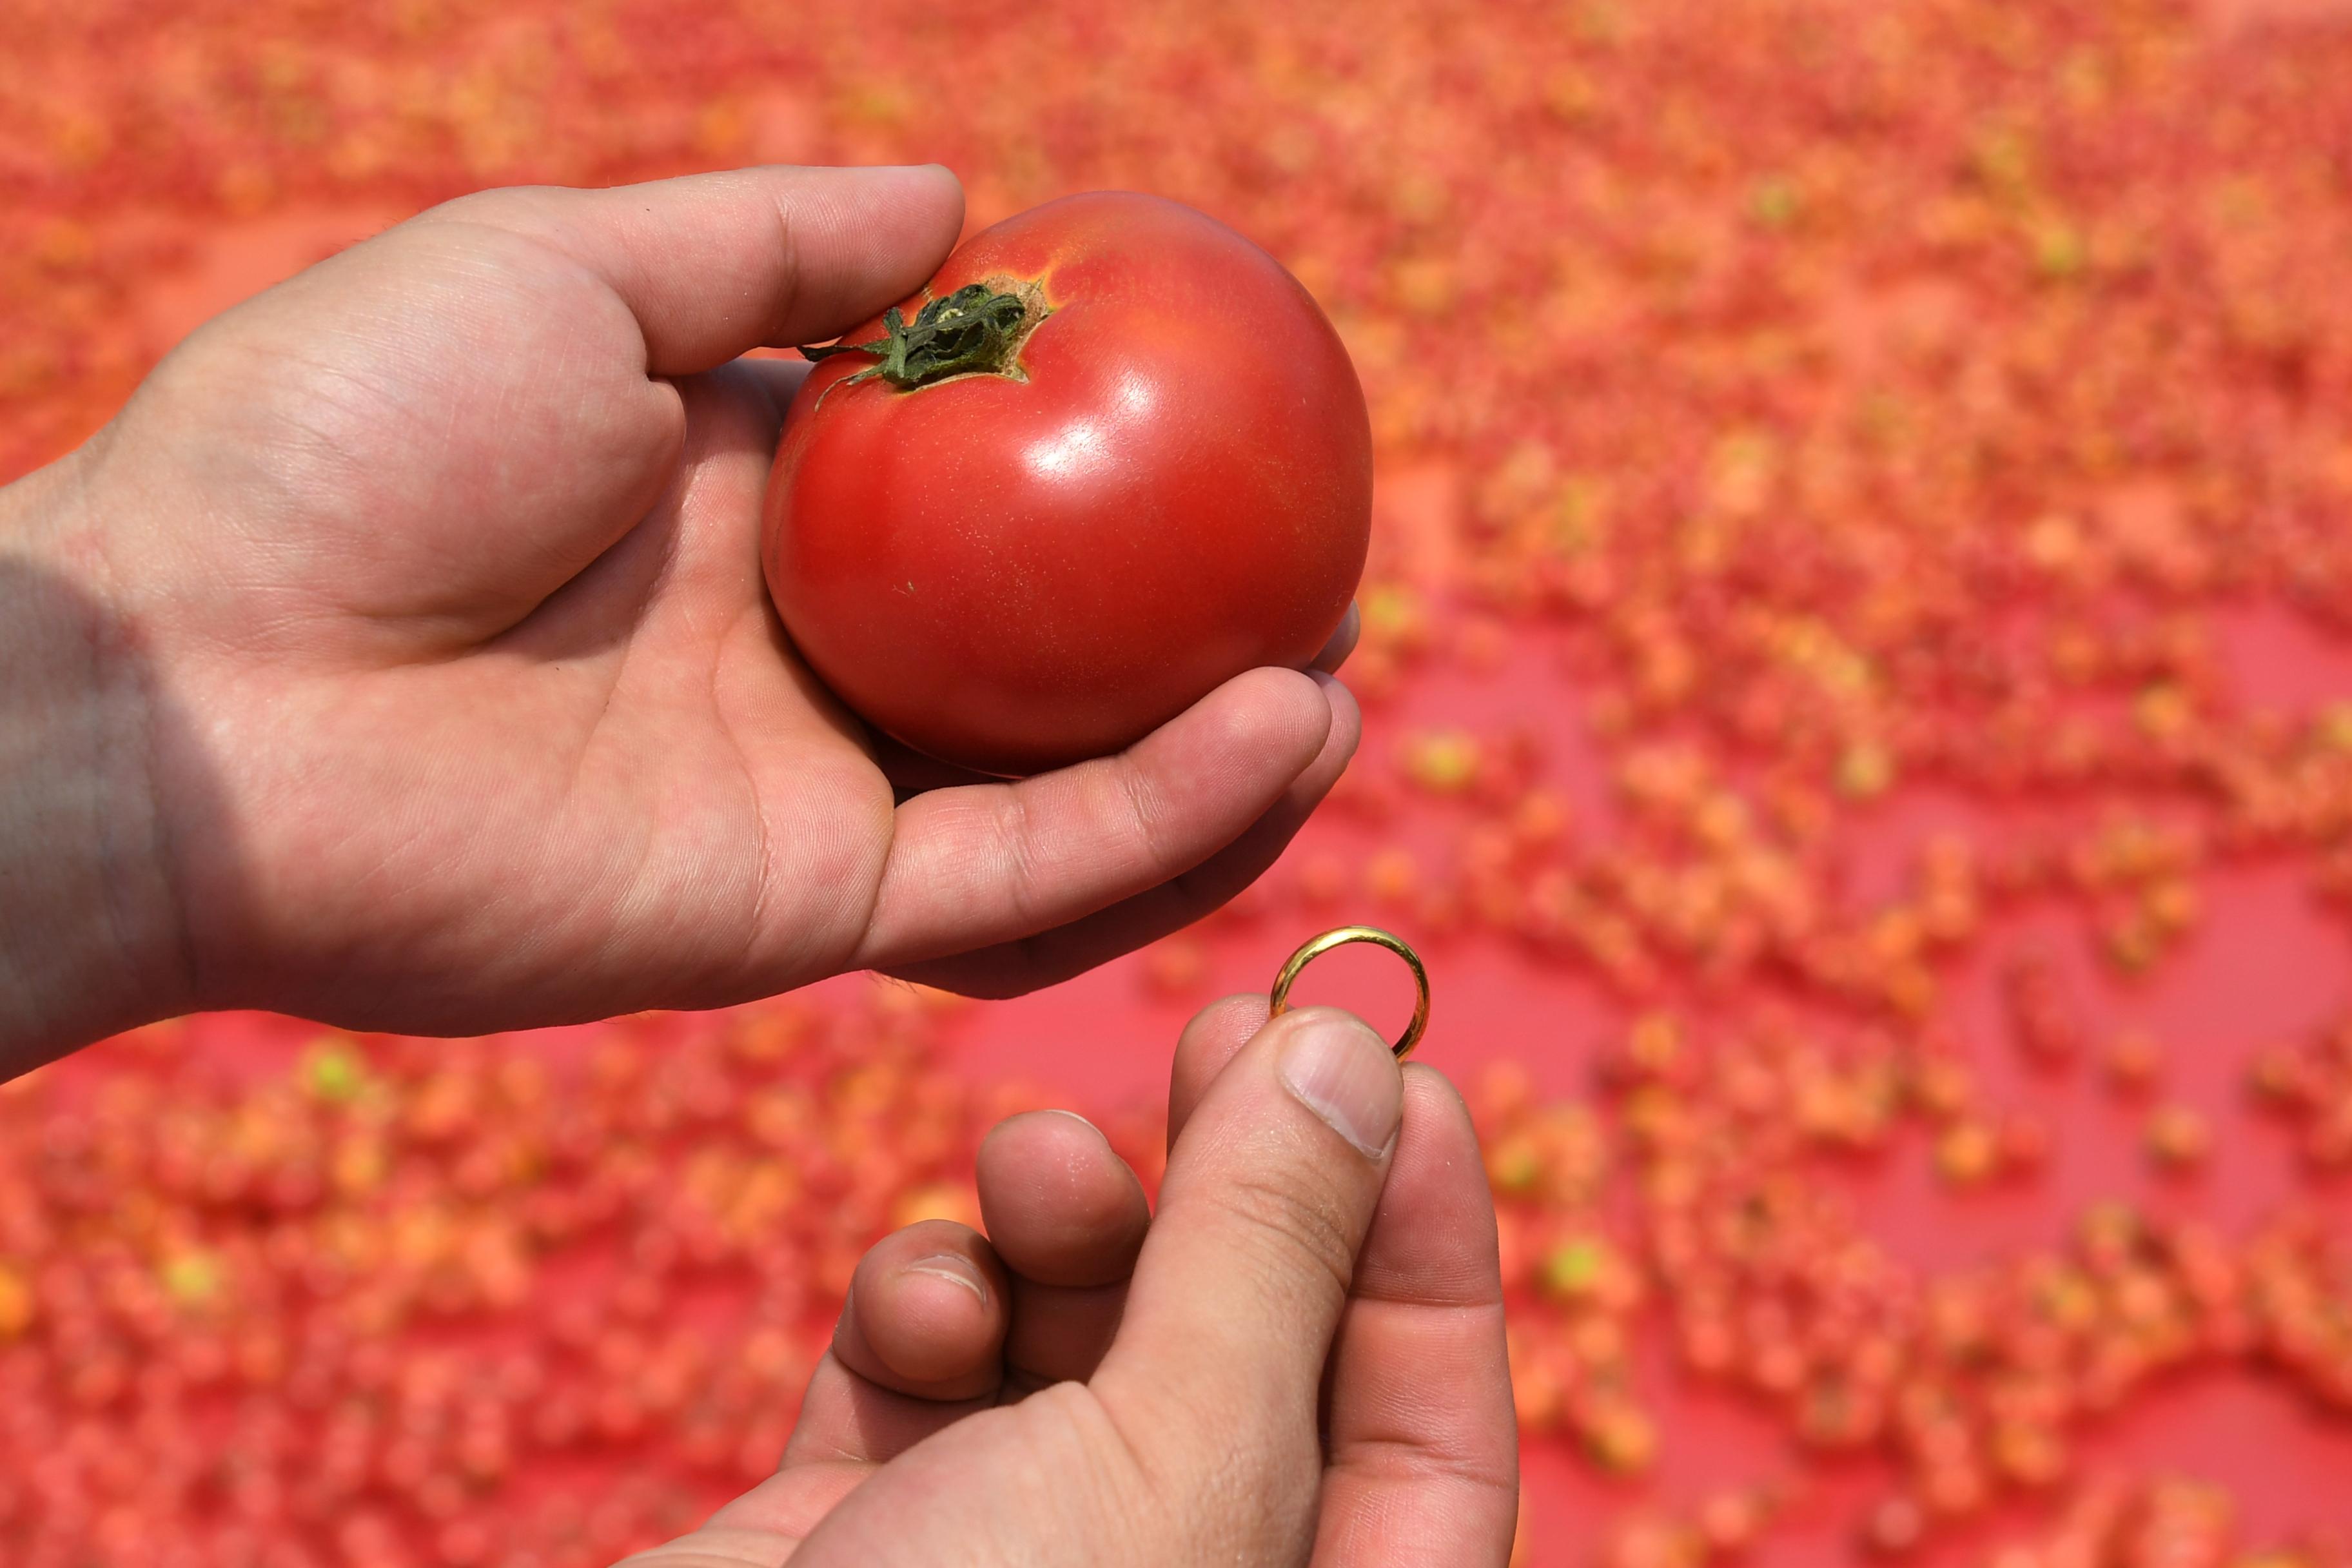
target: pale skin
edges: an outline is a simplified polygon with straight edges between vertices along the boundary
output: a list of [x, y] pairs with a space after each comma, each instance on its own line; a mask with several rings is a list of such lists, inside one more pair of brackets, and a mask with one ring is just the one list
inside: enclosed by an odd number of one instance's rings
[[[1013, 784], [954, 777], [872, 736], [796, 659], [767, 601], [756, 549], [761, 492], [798, 367], [742, 354], [828, 338], [916, 289], [953, 245], [962, 198], [946, 171], [765, 169], [602, 191], [494, 190], [436, 208], [234, 309], [189, 337], [91, 442], [0, 495], [0, 1078], [125, 1027], [203, 1008], [261, 1006], [361, 1028], [471, 1035], [657, 1007], [715, 1007], [866, 967], [982, 996], [1013, 994], [1069, 976], [1207, 913], [1269, 865], [1345, 767], [1360, 732], [1355, 704], [1332, 675], [1352, 638], [1352, 615], [1314, 669], [1247, 672], [1123, 753]], [[992, 1237], [902, 1232], [872, 1254], [780, 1474], [668, 1552], [670, 1563], [1498, 1563], [1507, 1554], [1515, 1484], [1491, 1211], [1460, 1103], [1433, 1074], [1396, 1072], [1368, 1031], [1335, 1014], [1264, 1022], [1264, 1002], [1211, 1008], [1180, 1049], [1172, 1109], [1182, 1128], [1156, 1221], [1097, 1135], [1065, 1117], [1001, 1129], [981, 1173]], [[1350, 1114], [1284, 1089], [1276, 1059], [1318, 1031], [1354, 1048]], [[1351, 1114], [1403, 1130], [1351, 1142], [1333, 1129]]]

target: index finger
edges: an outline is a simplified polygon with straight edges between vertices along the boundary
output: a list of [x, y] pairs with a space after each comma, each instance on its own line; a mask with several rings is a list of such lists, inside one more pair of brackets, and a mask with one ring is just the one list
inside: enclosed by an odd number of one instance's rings
[[1181, 1031], [1171, 1065], [1166, 1137], [1171, 1150], [1192, 1111], [1228, 1061], [1270, 1020], [1269, 996], [1262, 993], [1244, 993], [1223, 997], [1207, 1005], [1188, 1021]]

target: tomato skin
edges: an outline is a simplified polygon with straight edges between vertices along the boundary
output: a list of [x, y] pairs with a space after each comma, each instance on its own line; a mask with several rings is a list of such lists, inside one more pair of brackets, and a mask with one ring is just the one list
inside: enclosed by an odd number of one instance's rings
[[[765, 500], [763, 563], [772, 595], [795, 645], [836, 694], [876, 727], [931, 757], [994, 773], [1021, 774], [1118, 751], [1235, 675], [1261, 664], [1306, 668], [1338, 626], [1361, 575], [1369, 537], [1372, 449], [1364, 397], [1342, 343], [1308, 294], [1269, 255], [1207, 216], [1165, 199], [1122, 193], [1067, 197], [1014, 216], [966, 242], [905, 312], [968, 283], [1008, 277], [1036, 281], [1050, 309], [1018, 356], [1026, 379], [971, 374], [903, 391], [878, 379], [839, 386], [872, 361], [845, 353], [816, 365], [790, 408]], [[844, 338], [860, 343], [883, 335], [878, 319]]]

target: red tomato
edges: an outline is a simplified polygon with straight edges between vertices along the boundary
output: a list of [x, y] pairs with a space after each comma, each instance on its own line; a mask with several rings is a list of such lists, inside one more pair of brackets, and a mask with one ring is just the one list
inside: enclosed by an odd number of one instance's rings
[[1277, 262], [1232, 230], [1181, 205], [1136, 194], [1092, 194], [1058, 200], [994, 226], [957, 249], [924, 293], [902, 308], [902, 351], [889, 358], [887, 318], [842, 339], [865, 352], [826, 351], [792, 405], [766, 496], [764, 563], [769, 587], [798, 649], [846, 703], [879, 729], [933, 758], [997, 773], [1024, 773], [1113, 752], [1137, 740], [1233, 676], [1259, 665], [1307, 666], [1341, 620], [1362, 570], [1369, 532], [1372, 456], [1365, 401], [1343, 345], [1309, 295]]

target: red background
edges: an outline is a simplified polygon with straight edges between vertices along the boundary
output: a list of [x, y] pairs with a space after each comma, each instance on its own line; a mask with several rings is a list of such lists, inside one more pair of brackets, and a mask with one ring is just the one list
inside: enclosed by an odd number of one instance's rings
[[[740, 1019], [638, 1020], [470, 1046], [343, 1041], [292, 1022], [220, 1016], [156, 1030], [38, 1075], [0, 1101], [0, 1365], [10, 1384], [0, 1536], [24, 1562], [590, 1562], [645, 1542], [740, 1485], [792, 1395], [725, 1384], [761, 1322], [815, 1343], [858, 1238], [916, 1212], [953, 1212], [970, 1140], [999, 1108], [1041, 1097], [1096, 1113], [1141, 1152], [1178, 1023], [1217, 993], [1259, 987], [1303, 936], [1358, 918], [1394, 926], [1428, 954], [1437, 1006], [1423, 1057], [1473, 1089], [1494, 1152], [1543, 1106], [1594, 1104], [1616, 1166], [1592, 1207], [1498, 1178], [1510, 1242], [1528, 1484], [1525, 1562], [1699, 1562], [1706, 1501], [1759, 1484], [1786, 1495], [1749, 1555], [1789, 1563], [1856, 1552], [1909, 1474], [1893, 1435], [1842, 1458], [1807, 1447], [1785, 1408], [1680, 1364], [1620, 1098], [1595, 1088], [1639, 1017], [1675, 1017], [1705, 1059], [1778, 1012], [1837, 1051], [1965, 1062], [1990, 1119], [2032, 1117], [2051, 1145], [2039, 1171], [1974, 1184], [1939, 1173], [1921, 1110], [1860, 1161], [1807, 1149], [1789, 1167], [1916, 1289], [2064, 1250], [2087, 1208], [2113, 1197], [2243, 1240], [2285, 1212], [2315, 1215], [2315, 1312], [2352, 1369], [2345, 1198], [2246, 1082], [2263, 1049], [2313, 1050], [2345, 1008], [2352, 446], [2352, 27], [2331, 5], [1760, 4], [1024, 7], [1015, 21], [892, 5], [665, 8], [408, 3], [369, 16], [280, 0], [266, 5], [15, 8], [0, 91], [0, 475], [18, 474], [88, 435], [172, 342], [218, 309], [436, 199], [489, 183], [620, 180], [752, 161], [945, 160], [967, 179], [975, 225], [1067, 190], [1132, 185], [1192, 201], [1259, 237], [1326, 301], [1364, 373], [1381, 446], [1378, 531], [1359, 662], [1369, 735], [1352, 780], [1243, 906], [1150, 952], [1024, 1001], [960, 1006], [848, 977]], [[2352, 1426], [2265, 1341], [2135, 1382], [2113, 1410], [2048, 1417], [2072, 1454], [2064, 1474], [1928, 1524], [1935, 1561], [2231, 1561], [2352, 1525]], [[465, 1152], [537, 1121], [483, 1088], [501, 1059], [543, 1058], [563, 1083], [707, 1059], [735, 1095], [798, 1072], [836, 1134], [784, 1145], [797, 1169], [846, 1168], [850, 1200], [764, 1263], [618, 1266], [701, 1145], [737, 1147], [736, 1115], [645, 1129], [608, 1104], [595, 1125], [655, 1172], [624, 1222], [519, 1244], [520, 1297], [499, 1298], [464, 1242], [522, 1226], [533, 1176], [461, 1201]], [[324, 1247], [331, 1215], [390, 1237], [448, 1208], [459, 1240], [377, 1253], [391, 1298], [445, 1267], [467, 1278], [449, 1311], [388, 1307], [310, 1392], [257, 1360], [157, 1381], [260, 1323], [289, 1343], [367, 1295], [279, 1291], [256, 1249], [275, 1225]], [[1647, 1289], [1624, 1313], [1626, 1400], [1658, 1421], [1655, 1457], [1611, 1474], [1557, 1385], [1572, 1311], [1542, 1270], [1589, 1214]], [[453, 1470], [456, 1397], [396, 1391], [516, 1350], [543, 1352], [559, 1385], [637, 1402], [588, 1436], [540, 1442], [516, 1399], [508, 1461]], [[393, 1173], [313, 1208], [267, 1197], [272, 1117], [341, 1147], [357, 1115], [318, 1089], [320, 1051], [364, 1064]], [[1983, 888], [2042, 856], [1945, 940], [1905, 929], [1936, 843], [1959, 845]], [[2081, 1050], [2059, 1067], [2024, 1048], [2010, 977], [2045, 962]], [[1752, 851], [1809, 913], [1777, 938], [1708, 875]], [[172, 1173], [138, 1083], [193, 1108], [195, 1160], [232, 1153], [216, 1191]], [[1408, 996], [1376, 954], [1320, 964], [1307, 990], [1398, 1019]], [[2142, 1133], [2162, 1103], [2202, 1114], [2211, 1153], [2186, 1173], [2158, 1168]], [[376, 1434], [345, 1492], [319, 1491], [310, 1442], [338, 1411]], [[2100, 1063], [2128, 1027], [2159, 1042], [2161, 1082], [2135, 1098]], [[1584, 890], [1574, 931], [1480, 887], [1538, 888], [1550, 867]], [[718, 1350], [665, 1394], [648, 1348], [682, 1322]], [[555, 1305], [644, 1279], [653, 1308], [607, 1304], [570, 1341]], [[721, 1048], [775, 1016], [815, 1022], [783, 1060]], [[1566, 807], [1559, 845], [1507, 837], [1530, 796]], [[730, 1426], [724, 1461], [677, 1458], [698, 1411]], [[2115, 847], [2118, 822], [2184, 835], [2150, 862]], [[142, 1485], [121, 1454], [175, 1457], [173, 1484]], [[466, 1108], [452, 1133], [415, 1109], [444, 1090]], [[152, 1302], [74, 1317], [89, 1290]], [[1480, 880], [1480, 830], [1517, 858]], [[2339, 1077], [2301, 1126], [2352, 1105]], [[120, 1375], [75, 1382], [95, 1344]]]

